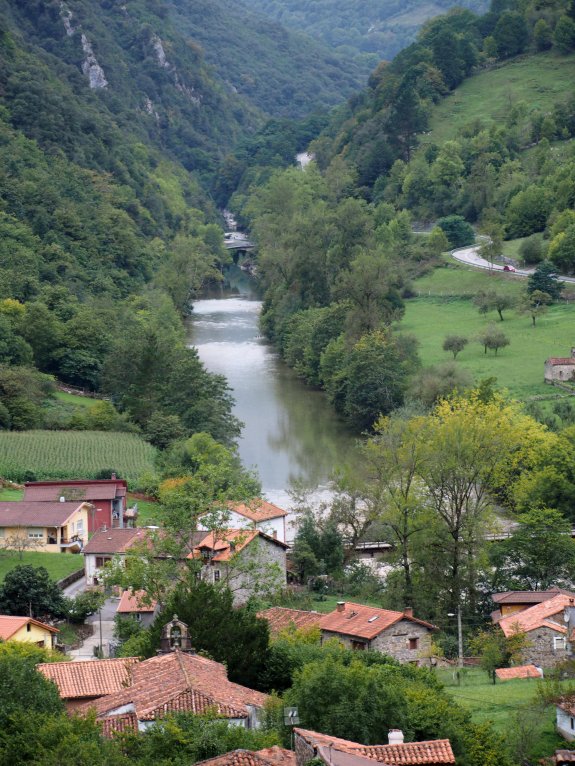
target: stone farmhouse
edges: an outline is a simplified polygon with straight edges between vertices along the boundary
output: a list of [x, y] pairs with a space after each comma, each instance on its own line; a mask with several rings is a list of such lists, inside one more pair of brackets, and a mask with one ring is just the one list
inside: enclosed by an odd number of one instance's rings
[[348, 648], [356, 650], [370, 649], [389, 655], [401, 662], [419, 665], [429, 665], [431, 661], [431, 653], [432, 633], [437, 629], [434, 625], [414, 617], [412, 608], [407, 608], [402, 612], [388, 610], [347, 602], [338, 602], [336, 610], [322, 617], [319, 624], [323, 641], [336, 637]]
[[551, 598], [534, 605], [522, 611], [501, 618], [497, 623], [506, 636], [510, 636], [519, 631], [527, 634], [528, 644], [523, 653], [522, 660], [524, 664], [531, 664], [545, 668], [552, 667], [562, 662], [572, 655], [572, 644], [575, 627], [575, 595], [561, 592]]
[[286, 551], [289, 546], [278, 539], [271, 537], [257, 529], [228, 529], [217, 533], [209, 532], [194, 548], [188, 557], [202, 562], [201, 579], [214, 584], [221, 582], [226, 584], [233, 593], [235, 606], [244, 603], [260, 588], [275, 590], [286, 585]]
[[111, 528], [129, 526], [134, 524], [137, 513], [137, 506], [128, 510], [126, 501], [127, 495], [127, 484], [125, 480], [116, 478], [112, 473], [112, 479], [26, 482], [24, 490], [24, 501], [29, 502], [51, 503], [60, 502], [85, 502], [90, 503], [92, 507], [88, 519], [88, 531], [89, 535], [101, 528]]
[[308, 611], [293, 609], [282, 607], [272, 607], [257, 613], [258, 617], [267, 621], [271, 637], [276, 637], [284, 631], [305, 629], [319, 627], [320, 621], [323, 615], [314, 611]]
[[516, 614], [544, 601], [548, 600], [559, 594], [563, 594], [575, 598], [575, 593], [556, 587], [541, 591], [508, 591], [492, 594], [491, 599], [498, 607], [491, 615], [492, 621], [496, 624], [502, 617], [506, 617], [512, 614]]
[[88, 521], [92, 506], [85, 501], [65, 502], [37, 502], [19, 501], [0, 504], [0, 541], [7, 547], [32, 547], [41, 551], [55, 553], [80, 552], [88, 538]]
[[364, 745], [323, 734], [298, 728], [294, 728], [296, 762], [297, 766], [304, 766], [312, 760], [318, 759], [328, 766], [373, 766], [374, 761], [385, 766], [442, 766], [456, 763], [449, 739], [405, 743], [403, 733], [399, 730], [390, 730], [389, 735], [389, 743], [385, 745]]
[[571, 356], [563, 358], [553, 357], [546, 359], [544, 367], [544, 379], [545, 383], [552, 384], [558, 382], [575, 380], [575, 347], [571, 347]]
[[32, 643], [42, 648], [54, 648], [59, 630], [51, 626], [29, 617], [0, 615], [0, 641], [15, 641], [27, 643]]

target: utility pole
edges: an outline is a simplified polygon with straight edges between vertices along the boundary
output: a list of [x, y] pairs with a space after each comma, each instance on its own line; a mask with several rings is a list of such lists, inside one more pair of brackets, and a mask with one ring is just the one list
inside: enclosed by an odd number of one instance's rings
[[457, 615], [458, 641], [458, 665], [461, 669], [463, 666], [463, 641], [462, 624], [461, 607], [461, 603], [458, 604]]
[[103, 651], [102, 630], [102, 621], [101, 608], [100, 606], [99, 613], [99, 659], [103, 659]]

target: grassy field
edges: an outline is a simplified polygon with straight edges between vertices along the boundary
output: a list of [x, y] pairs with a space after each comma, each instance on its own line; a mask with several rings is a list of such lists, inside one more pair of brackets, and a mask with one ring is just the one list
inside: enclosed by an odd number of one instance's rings
[[25, 432], [0, 432], [0, 476], [16, 481], [23, 481], [31, 471], [37, 480], [87, 478], [96, 478], [101, 471], [114, 471], [133, 484], [144, 471], [152, 470], [156, 450], [141, 438], [132, 434], [108, 432], [67, 431], [29, 431]]
[[24, 494], [23, 490], [18, 489], [6, 488], [0, 488], [0, 502], [13, 501], [18, 501], [22, 499]]
[[88, 408], [100, 400], [94, 398], [81, 396], [62, 391], [57, 391], [55, 395], [56, 398], [65, 403], [71, 405]]
[[430, 124], [431, 135], [426, 137], [426, 142], [441, 143], [456, 136], [458, 131], [465, 125], [477, 120], [482, 120], [487, 124], [505, 119], [511, 107], [522, 101], [526, 102], [529, 108], [547, 110], [570, 96], [575, 75], [575, 55], [562, 56], [549, 52], [516, 60], [501, 67], [482, 72], [464, 81], [455, 92], [444, 99], [434, 108]]
[[161, 521], [159, 512], [158, 503], [151, 500], [142, 500], [129, 493], [128, 494], [127, 502], [128, 507], [132, 507], [136, 502], [138, 509], [138, 526], [160, 525]]
[[[523, 399], [539, 395], [552, 396], [560, 392], [543, 384], [544, 360], [550, 356], [564, 356], [570, 353], [570, 339], [575, 321], [575, 305], [564, 303], [552, 306], [547, 314], [537, 319], [536, 328], [532, 327], [530, 317], [517, 314], [513, 309], [504, 313], [504, 321], [500, 322], [496, 312], [480, 315], [470, 298], [479, 291], [492, 289], [518, 297], [525, 286], [525, 280], [506, 274], [495, 274], [455, 264], [440, 268], [413, 284], [418, 297], [407, 301], [405, 316], [400, 325], [401, 332], [413, 333], [420, 342], [420, 355], [425, 366], [437, 364], [452, 359], [452, 355], [443, 351], [442, 344], [446, 335], [456, 333], [468, 337], [469, 343], [457, 357], [457, 363], [469, 370], [476, 380], [492, 376], [497, 378], [498, 385], [508, 389], [513, 396]], [[490, 351], [485, 356], [483, 346], [473, 340], [489, 322], [494, 322], [509, 337], [510, 345], [500, 350], [496, 356]]]
[[49, 553], [34, 551], [27, 551], [22, 554], [22, 559], [17, 553], [8, 555], [4, 554], [0, 557], [0, 581], [2, 581], [7, 573], [19, 565], [31, 565], [35, 567], [45, 567], [52, 579], [58, 580], [63, 578], [75, 571], [83, 568], [83, 556], [69, 553]]
[[[460, 687], [456, 683], [453, 669], [438, 670], [437, 674], [446, 687], [446, 691], [463, 707], [469, 710], [474, 721], [478, 723], [490, 721], [496, 729], [506, 736], [514, 729], [517, 712], [536, 702], [539, 681], [535, 679], [522, 679], [492, 684], [484, 670], [472, 668], [465, 668]], [[565, 743], [556, 733], [554, 727], [555, 715], [554, 706], [548, 706], [533, 713], [535, 724], [538, 728], [533, 754], [535, 758], [552, 755], [555, 749]]]

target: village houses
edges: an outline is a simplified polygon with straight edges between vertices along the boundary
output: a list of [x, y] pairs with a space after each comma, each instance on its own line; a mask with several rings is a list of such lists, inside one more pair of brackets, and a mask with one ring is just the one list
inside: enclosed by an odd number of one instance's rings
[[22, 616], [16, 616], [0, 615], [0, 641], [14, 641], [28, 643], [32, 643], [39, 647], [50, 649], [55, 646], [58, 629], [30, 617]]
[[[286, 522], [287, 512], [275, 505], [260, 498], [256, 498], [246, 503], [229, 503], [225, 526], [231, 529], [250, 530], [256, 529], [273, 538], [285, 543], [287, 535]], [[198, 529], [208, 531], [210, 530], [201, 517], [198, 522]]]
[[88, 538], [88, 522], [92, 507], [90, 503], [84, 501], [56, 502], [6, 502], [0, 504], [0, 542], [7, 548], [24, 550], [30, 548], [53, 553], [80, 552]]

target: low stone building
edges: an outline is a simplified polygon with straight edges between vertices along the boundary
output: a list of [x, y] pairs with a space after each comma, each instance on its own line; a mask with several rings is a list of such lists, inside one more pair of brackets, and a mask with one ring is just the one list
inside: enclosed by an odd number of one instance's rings
[[528, 643], [522, 653], [522, 662], [545, 668], [555, 666], [572, 656], [572, 644], [575, 628], [575, 595], [560, 593], [552, 598], [517, 613], [514, 613], [500, 619], [498, 625], [507, 637], [519, 632], [526, 633]]
[[412, 608], [407, 608], [402, 612], [388, 610], [347, 602], [339, 602], [335, 610], [322, 618], [319, 623], [323, 642], [335, 637], [346, 647], [355, 650], [371, 649], [388, 655], [401, 662], [422, 665], [430, 665], [431, 659], [432, 632], [438, 629], [434, 625], [414, 617]]
[[148, 598], [144, 591], [136, 591], [124, 590], [116, 611], [120, 617], [129, 618], [134, 618], [144, 628], [149, 627], [153, 622], [160, 610], [157, 601]]
[[571, 348], [571, 357], [563, 357], [565, 358], [553, 357], [549, 358], [545, 361], [544, 370], [544, 379], [545, 383], [552, 384], [564, 381], [575, 381], [575, 347]]

